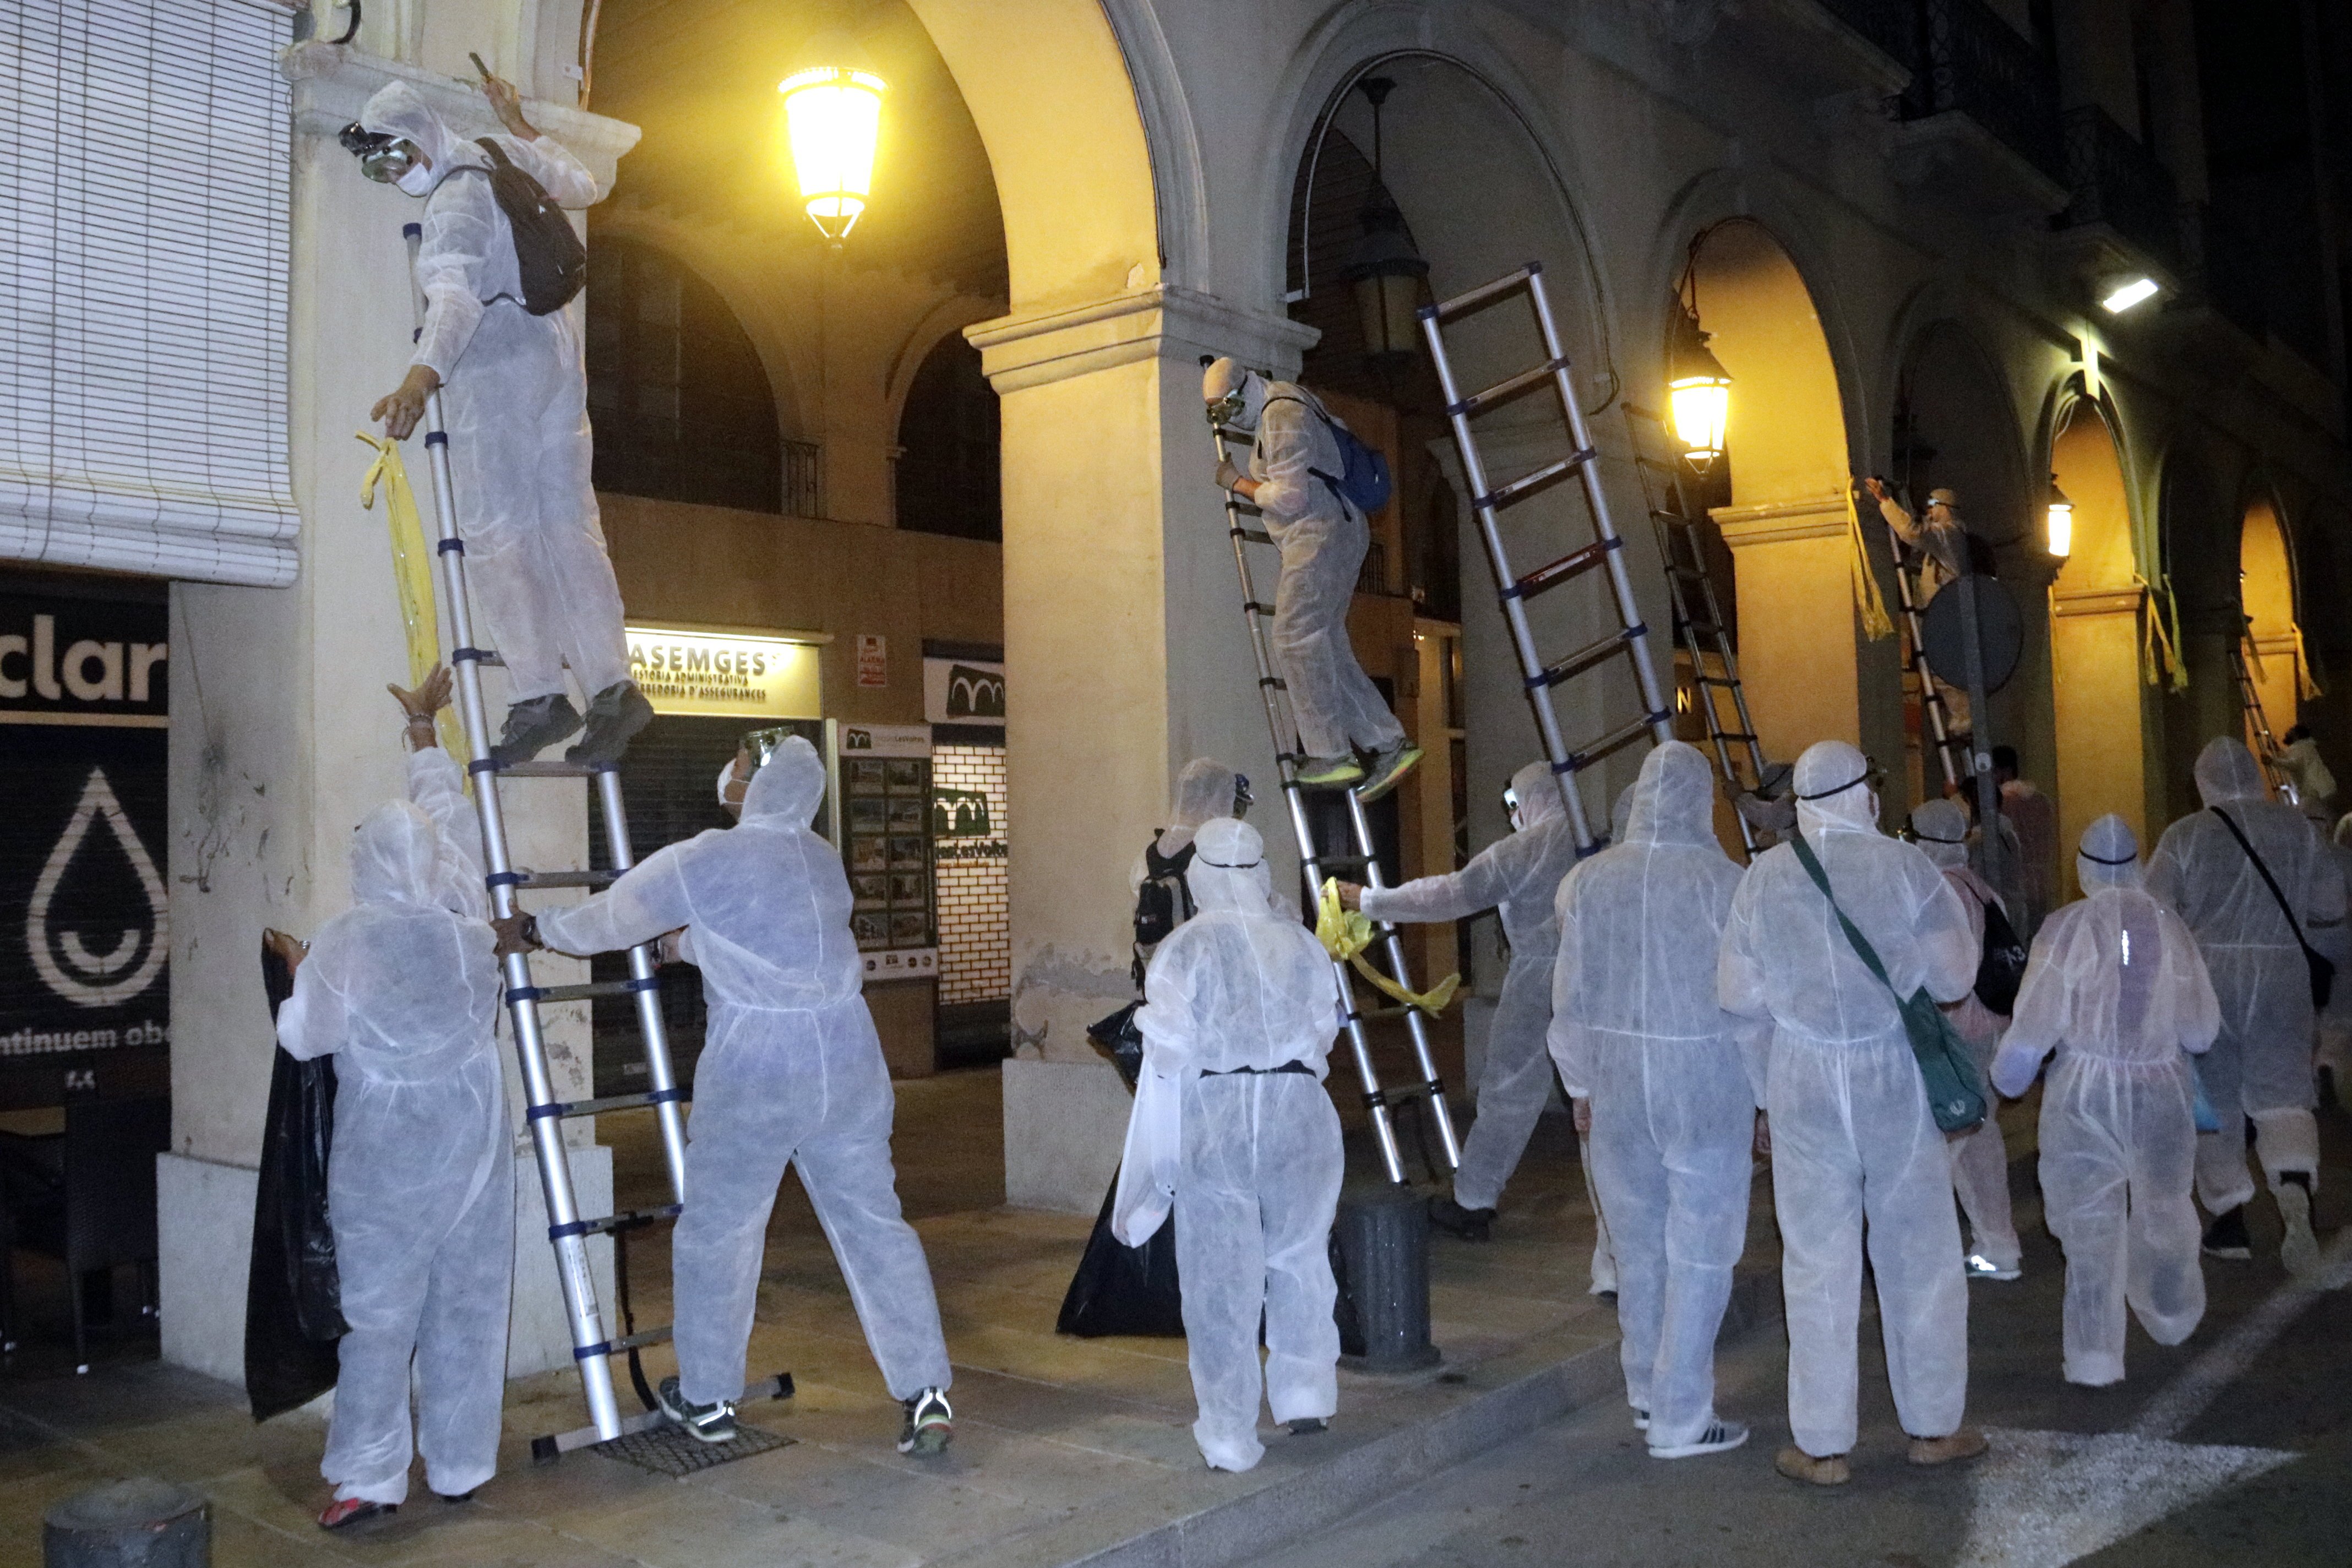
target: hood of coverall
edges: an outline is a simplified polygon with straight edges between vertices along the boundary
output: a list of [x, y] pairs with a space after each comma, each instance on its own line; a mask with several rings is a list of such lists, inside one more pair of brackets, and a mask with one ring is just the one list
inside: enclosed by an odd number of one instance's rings
[[1537, 761], [1525, 765], [1512, 776], [1510, 786], [1517, 801], [1521, 832], [1533, 828], [1539, 823], [1566, 816], [1565, 806], [1548, 762]]
[[355, 835], [351, 855], [352, 889], [354, 903], [438, 907], [433, 896], [439, 843], [437, 833], [430, 818], [417, 806], [404, 800], [380, 805], [364, 818]]
[[1234, 805], [1236, 776], [1234, 770], [1212, 759], [1197, 758], [1187, 763], [1178, 776], [1171, 805], [1171, 817], [1155, 846], [1162, 858], [1172, 858], [1192, 843], [1200, 826], [1213, 818], [1231, 816]]
[[363, 108], [358, 122], [368, 132], [399, 137], [415, 143], [430, 161], [434, 185], [461, 163], [458, 156], [465, 144], [409, 84], [396, 81], [379, 89]]
[[1612, 844], [1624, 843], [1629, 827], [1633, 800], [1638, 787], [1638, 782], [1629, 784], [1620, 790], [1612, 804], [1611, 816], [1610, 840]]
[[1232, 427], [1244, 431], [1255, 431], [1267, 397], [1267, 385], [1263, 377], [1241, 365], [1238, 361], [1229, 356], [1215, 360], [1204, 370], [1202, 390], [1204, 405], [1213, 405], [1238, 388], [1244, 393], [1241, 411], [1229, 421]]
[[1654, 749], [1645, 757], [1634, 785], [1622, 842], [1642, 845], [1714, 845], [1713, 818], [1715, 773], [1704, 754], [1684, 742], [1666, 742]]
[[1963, 868], [1968, 863], [1969, 818], [1965, 810], [1958, 802], [1946, 798], [1937, 798], [1923, 803], [1910, 813], [1909, 821], [1916, 846], [1940, 868], [1948, 870]]
[[1843, 741], [1816, 742], [1799, 756], [1792, 784], [1798, 799], [1799, 828], [1810, 834], [1843, 831], [1874, 832], [1877, 831], [1875, 794], [1868, 783], [1869, 761], [1857, 748]]
[[1255, 829], [1231, 816], [1219, 816], [1201, 826], [1193, 836], [1197, 852], [1185, 878], [1200, 912], [1228, 910], [1249, 914], [1271, 914], [1271, 875], [1265, 860], [1263, 839]]
[[2230, 801], [2263, 799], [2266, 791], [2262, 772], [2248, 748], [2235, 738], [2226, 736], [2214, 738], [2200, 752], [2194, 766], [2194, 779], [2203, 805], [2210, 807]]
[[824, 768], [813, 745], [803, 737], [792, 736], [775, 750], [767, 763], [754, 773], [748, 787], [740, 820], [742, 824], [804, 827], [811, 824], [825, 790]]
[[2129, 826], [2118, 815], [2107, 814], [2088, 826], [2081, 837], [2076, 865], [2078, 879], [2086, 895], [2105, 889], [2138, 888], [2144, 883], [2144, 870], [2137, 858], [2138, 844]]

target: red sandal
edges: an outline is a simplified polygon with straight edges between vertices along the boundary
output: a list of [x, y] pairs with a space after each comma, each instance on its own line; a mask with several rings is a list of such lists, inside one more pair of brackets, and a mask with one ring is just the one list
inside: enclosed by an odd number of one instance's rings
[[398, 1504], [381, 1503], [357, 1498], [333, 1500], [319, 1516], [318, 1524], [323, 1531], [340, 1531], [371, 1519], [396, 1513]]

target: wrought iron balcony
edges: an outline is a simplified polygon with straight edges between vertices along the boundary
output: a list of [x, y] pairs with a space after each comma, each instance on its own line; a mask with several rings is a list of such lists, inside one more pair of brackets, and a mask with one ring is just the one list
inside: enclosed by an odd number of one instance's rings
[[1966, 114], [2012, 153], [2052, 179], [2063, 183], [2067, 171], [2060, 122], [2058, 84], [2054, 64], [2039, 46], [2021, 35], [1983, 0], [1918, 0], [1919, 37], [1913, 81], [1901, 99], [1902, 118], [1918, 121], [1952, 110]]
[[2063, 121], [2071, 204], [2053, 223], [2062, 229], [2101, 224], [2163, 268], [2179, 275], [2183, 264], [2180, 207], [2172, 176], [2150, 151], [2095, 105], [2085, 104], [2065, 111]]
[[1819, 0], [1823, 8], [1885, 56], [1906, 68], [1915, 68], [1919, 58], [1920, 0]]

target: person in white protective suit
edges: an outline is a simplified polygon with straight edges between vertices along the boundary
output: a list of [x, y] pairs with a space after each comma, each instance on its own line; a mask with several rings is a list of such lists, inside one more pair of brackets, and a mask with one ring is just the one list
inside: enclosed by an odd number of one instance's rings
[[[2292, 1272], [2308, 1272], [2318, 1260], [2310, 1212], [2318, 1163], [2314, 1063], [2315, 1021], [2305, 958], [2297, 940], [2327, 942], [2346, 917], [2346, 881], [2313, 825], [2293, 805], [2266, 799], [2261, 770], [2242, 742], [2225, 735], [2210, 742], [2197, 759], [2193, 775], [2206, 808], [2168, 826], [2147, 867], [2147, 890], [2176, 910], [2195, 935], [2221, 1006], [2221, 1031], [2200, 1069], [2221, 1130], [2200, 1136], [2197, 1157], [2197, 1194], [2213, 1218], [2203, 1241], [2207, 1253], [2239, 1259], [2252, 1256], [2242, 1207], [2255, 1194], [2245, 1155], [2247, 1121], [2253, 1122], [2256, 1152], [2284, 1222], [2281, 1259]], [[2257, 856], [2292, 910], [2292, 921], [2256, 866]]]
[[1789, 842], [1759, 855], [1739, 886], [1720, 952], [1717, 985], [1725, 1009], [1774, 1025], [1765, 1088], [1790, 1345], [1789, 1409], [1794, 1444], [1775, 1458], [1783, 1476], [1824, 1486], [1845, 1482], [1857, 1426], [1857, 1332], [1865, 1222], [1893, 1394], [1915, 1464], [1936, 1465], [1984, 1452], [1982, 1434], [1966, 1426], [1968, 1293], [1948, 1159], [1894, 997], [1924, 989], [1937, 1002], [1959, 1001], [1972, 984], [1979, 960], [1964, 909], [1937, 868], [1916, 848], [1882, 835], [1870, 763], [1855, 747], [1833, 740], [1809, 746], [1796, 763], [1797, 831], [1824, 868], [1840, 907], [1874, 950], [1889, 978], [1883, 984], [1862, 961]]
[[[605, 548], [592, 478], [592, 450], [579, 300], [542, 316], [526, 310], [513, 233], [492, 192], [489, 158], [477, 143], [456, 135], [410, 85], [394, 81], [371, 97], [348, 141], [370, 174], [425, 201], [415, 279], [428, 305], [406, 379], [372, 411], [395, 439], [406, 439], [435, 388], [443, 389], [449, 455], [469, 586], [509, 674], [510, 709], [493, 754], [502, 763], [522, 762], [583, 727], [564, 686], [566, 664], [587, 702], [586, 734], [565, 754], [573, 761], [616, 761], [653, 711], [631, 677], [620, 595]], [[492, 79], [483, 89], [510, 134], [488, 139], [565, 208], [593, 205], [602, 195], [591, 173], [563, 147], [528, 125], [512, 86]]]
[[[1192, 856], [1188, 852], [1200, 826], [1221, 816], [1243, 819], [1254, 800], [1247, 777], [1212, 758], [1193, 758], [1180, 772], [1171, 799], [1170, 821], [1129, 866], [1128, 879], [1130, 894], [1139, 897], [1146, 881], [1160, 880], [1182, 890], [1173, 899], [1172, 920], [1179, 924], [1191, 914], [1189, 886], [1183, 881]], [[1138, 960], [1148, 961], [1150, 952], [1139, 946]]]
[[2084, 830], [2076, 864], [2085, 898], [2058, 911], [2037, 938], [1991, 1080], [2004, 1096], [2021, 1097], [2053, 1048], [2058, 1059], [2044, 1086], [2040, 1121], [2040, 1173], [2047, 1221], [2067, 1254], [2063, 1323], [2063, 1374], [2068, 1382], [2097, 1387], [2124, 1378], [2127, 1305], [2157, 1343], [2183, 1342], [2202, 1318], [2206, 1300], [2192, 1190], [2197, 1143], [2192, 1072], [2184, 1052], [2205, 1052], [2221, 1027], [2219, 1005], [2193, 937], [2180, 918], [2146, 891], [2135, 837], [2120, 817], [2108, 814]]
[[[1199, 1410], [1192, 1430], [1202, 1458], [1213, 1468], [1246, 1472], [1264, 1457], [1256, 1428], [1262, 1390], [1275, 1419], [1297, 1435], [1323, 1431], [1337, 1410], [1336, 1284], [1327, 1251], [1344, 1170], [1339, 1119], [1322, 1083], [1339, 1018], [1330, 957], [1307, 928], [1275, 910], [1260, 835], [1237, 820], [1215, 819], [1199, 828], [1190, 879], [1199, 910], [1158, 948], [1147, 975], [1148, 1002], [1136, 1017], [1147, 1044], [1124, 1152], [1112, 1230], [1129, 1247], [1144, 1244], [1173, 1210], [1189, 1362]], [[1261, 1377], [1260, 1321], [1266, 1352]]]
[[825, 789], [824, 766], [805, 739], [791, 737], [751, 777], [738, 824], [662, 847], [588, 901], [499, 923], [504, 940], [582, 955], [627, 948], [680, 930], [679, 954], [700, 968], [710, 1016], [695, 1078], [684, 1205], [672, 1237], [677, 1373], [659, 1384], [662, 1408], [696, 1437], [716, 1444], [733, 1437], [769, 1216], [786, 1164], [793, 1164], [840, 1264], [884, 1382], [904, 1409], [898, 1451], [938, 1454], [951, 1436], [950, 1372], [931, 1279], [919, 1238], [901, 1216], [889, 1144], [895, 1098], [862, 986], [862, 967], [849, 922], [853, 897], [837, 852], [809, 826]]
[[[1297, 781], [1309, 788], [1352, 788], [1368, 803], [1391, 789], [1422, 757], [1355, 658], [1346, 627], [1349, 605], [1370, 538], [1366, 518], [1339, 493], [1344, 463], [1329, 414], [1313, 394], [1289, 382], [1268, 382], [1228, 357], [1213, 361], [1204, 372], [1203, 395], [1213, 423], [1256, 435], [1248, 474], [1221, 457], [1215, 482], [1258, 507], [1282, 561], [1268, 646], [1277, 676], [1285, 680], [1303, 752]], [[1370, 755], [1369, 763], [1358, 763], [1358, 749]]]
[[[2014, 1227], [2004, 1137], [1997, 1119], [1990, 1114], [1977, 1129], [1948, 1141], [1953, 1187], [1973, 1234], [1973, 1245], [1965, 1255], [1964, 1268], [1970, 1277], [2006, 1281], [2021, 1278], [2021, 1247]], [[1912, 839], [1940, 870], [1966, 911], [1975, 952], [1981, 957], [1989, 907], [2000, 906], [2005, 914], [2015, 905], [1997, 894], [1971, 865], [1968, 816], [1957, 801], [1938, 797], [1914, 808], [1909, 818]], [[1966, 1044], [1981, 1078], [1989, 1075], [2008, 1019], [1987, 1007], [1971, 990], [1958, 1001], [1945, 1005], [1944, 1012]]]
[[1433, 1196], [1428, 1209], [1433, 1225], [1465, 1240], [1486, 1241], [1501, 1193], [1520, 1161], [1550, 1095], [1553, 1068], [1544, 1044], [1552, 1011], [1551, 973], [1558, 948], [1553, 898], [1578, 856], [1574, 835], [1549, 763], [1540, 761], [1522, 766], [1510, 780], [1512, 833], [1483, 848], [1457, 871], [1381, 889], [1342, 883], [1341, 903], [1377, 921], [1412, 923], [1463, 920], [1488, 909], [1498, 909], [1511, 959], [1490, 1019], [1474, 1122], [1463, 1145], [1451, 1195]]
[[1556, 893], [1559, 946], [1549, 1038], [1551, 1053], [1586, 1124], [1595, 1183], [1610, 1217], [1627, 1398], [1656, 1458], [1676, 1458], [1731, 1449], [1747, 1441], [1748, 1428], [1714, 1412], [1714, 1349], [1746, 1237], [1756, 1110], [1762, 1100], [1766, 1027], [1725, 1013], [1717, 1001], [1716, 953], [1743, 872], [1722, 852], [1712, 829], [1715, 772], [1695, 747], [1670, 741], [1644, 758], [1626, 828], [1617, 844], [1570, 869]]
[[412, 1370], [417, 1402], [415, 1441], [433, 1491], [459, 1502], [493, 1476], [500, 1431], [513, 1254], [513, 1140], [494, 1034], [500, 986], [484, 888], [479, 834], [457, 764], [435, 743], [433, 714], [447, 701], [448, 676], [437, 668], [415, 694], [394, 689], [408, 715], [408, 801], [382, 805], [360, 824], [350, 855], [353, 907], [328, 921], [297, 962], [292, 994], [278, 1014], [278, 1042], [297, 1059], [334, 1055], [338, 1072], [328, 1194], [345, 1321], [334, 1406], [321, 1471], [336, 1490], [319, 1524], [332, 1531], [396, 1509], [406, 1498], [412, 1454]]
[[[2315, 1067], [2336, 1106], [2352, 1108], [2352, 921], [2312, 933], [2313, 943], [2335, 963], [2340, 982], [2333, 986], [2329, 1005], [2318, 1014]], [[2347, 900], [2352, 902], [2352, 813], [2337, 820], [2329, 837], [2329, 853], [2347, 884]]]

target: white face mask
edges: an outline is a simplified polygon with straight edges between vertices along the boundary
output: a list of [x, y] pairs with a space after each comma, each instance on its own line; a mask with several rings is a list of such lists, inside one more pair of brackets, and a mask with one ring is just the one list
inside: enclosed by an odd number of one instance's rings
[[418, 164], [412, 166], [399, 177], [395, 183], [398, 188], [406, 194], [421, 197], [428, 195], [435, 188], [436, 181], [434, 171], [428, 166]]

